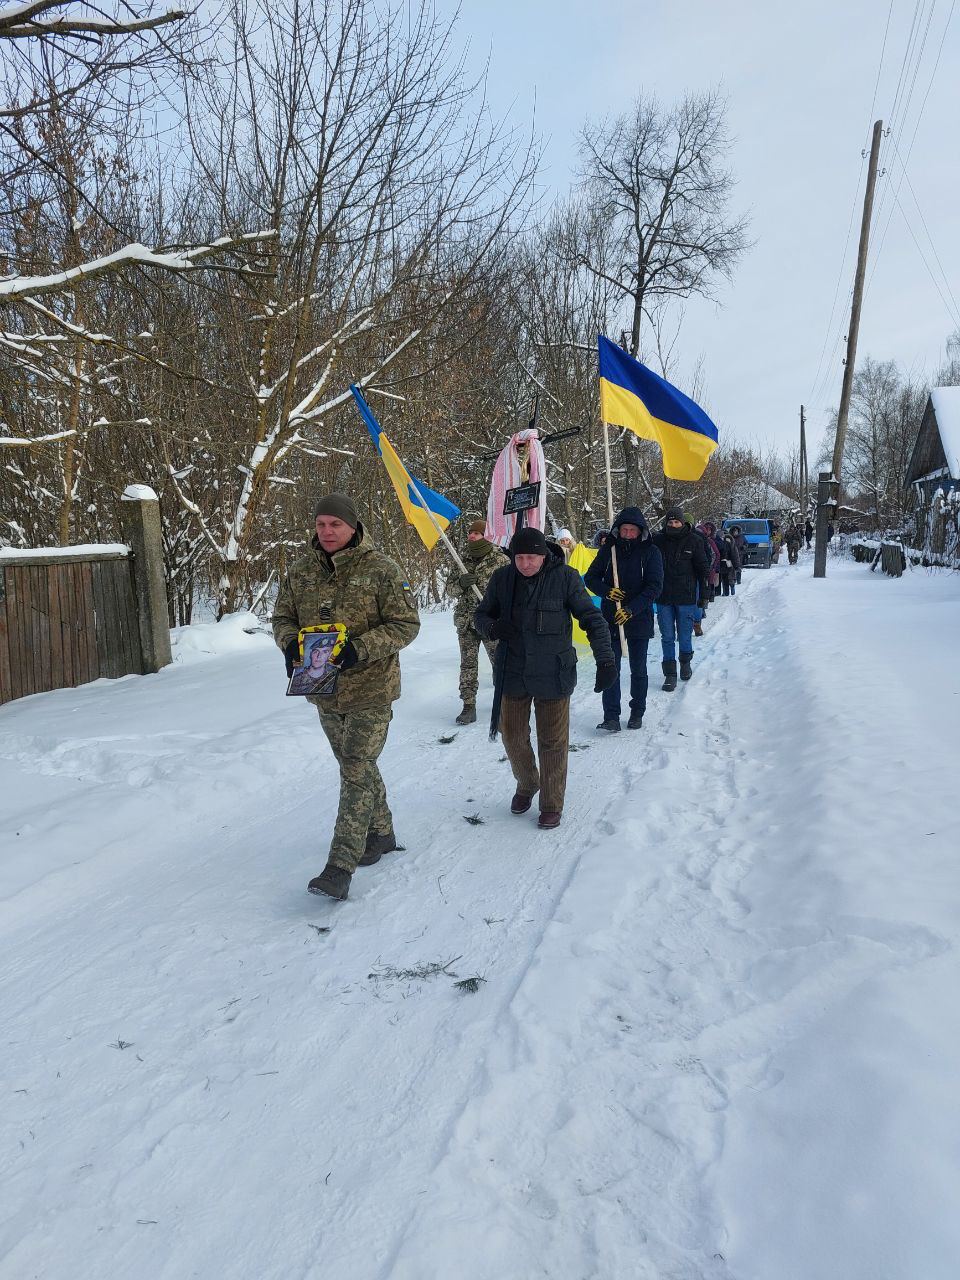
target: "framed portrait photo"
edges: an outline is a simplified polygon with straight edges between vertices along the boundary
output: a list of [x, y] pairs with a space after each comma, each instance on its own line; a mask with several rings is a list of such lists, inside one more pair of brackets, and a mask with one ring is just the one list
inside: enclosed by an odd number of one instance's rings
[[340, 673], [338, 668], [329, 662], [340, 637], [337, 629], [323, 630], [310, 630], [302, 633], [302, 663], [295, 667], [287, 689], [287, 696], [329, 696], [335, 692]]

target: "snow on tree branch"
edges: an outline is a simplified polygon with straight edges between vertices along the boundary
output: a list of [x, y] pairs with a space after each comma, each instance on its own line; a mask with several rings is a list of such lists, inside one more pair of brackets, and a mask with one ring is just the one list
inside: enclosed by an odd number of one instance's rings
[[0, 281], [0, 300], [25, 298], [31, 295], [59, 292], [81, 279], [92, 278], [130, 265], [156, 267], [173, 272], [189, 272], [212, 255], [224, 249], [273, 237], [277, 234], [273, 229], [234, 236], [225, 236], [206, 245], [171, 251], [154, 250], [136, 242], [112, 253], [78, 266], [43, 276], [14, 276]]
[[64, 0], [35, 0], [35, 2], [11, 6], [0, 10], [0, 39], [33, 39], [45, 37], [75, 37], [99, 40], [106, 37], [139, 33], [182, 21], [189, 13], [184, 10], [171, 10], [161, 15], [124, 21], [117, 18], [105, 18], [98, 20], [67, 16], [49, 18], [43, 15], [65, 7]]

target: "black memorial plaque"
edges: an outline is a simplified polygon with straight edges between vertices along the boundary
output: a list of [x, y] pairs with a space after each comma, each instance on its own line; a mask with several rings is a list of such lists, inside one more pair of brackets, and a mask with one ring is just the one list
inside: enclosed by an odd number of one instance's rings
[[506, 490], [503, 512], [504, 515], [514, 514], [534, 508], [539, 504], [541, 482], [537, 481]]

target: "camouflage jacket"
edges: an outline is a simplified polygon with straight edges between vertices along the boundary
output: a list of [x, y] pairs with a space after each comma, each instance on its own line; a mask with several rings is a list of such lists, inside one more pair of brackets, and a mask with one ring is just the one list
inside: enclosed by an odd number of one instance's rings
[[278, 595], [272, 619], [275, 642], [283, 650], [302, 628], [329, 622], [343, 623], [358, 653], [358, 663], [341, 674], [335, 695], [310, 700], [338, 713], [389, 704], [400, 696], [399, 651], [413, 641], [420, 628], [418, 612], [397, 563], [375, 549], [361, 527], [361, 543], [327, 557], [314, 537], [310, 551], [290, 567]]
[[[481, 556], [471, 555], [471, 548], [481, 544], [468, 542], [463, 558], [468, 570], [475, 578], [481, 599], [492, 574], [499, 568], [510, 563], [508, 556], [496, 545], [487, 543], [488, 550]], [[460, 588], [458, 582], [454, 579], [454, 589], [457, 595], [454, 611], [454, 623], [459, 631], [473, 629], [473, 616], [479, 602], [478, 598], [470, 587], [465, 592]]]

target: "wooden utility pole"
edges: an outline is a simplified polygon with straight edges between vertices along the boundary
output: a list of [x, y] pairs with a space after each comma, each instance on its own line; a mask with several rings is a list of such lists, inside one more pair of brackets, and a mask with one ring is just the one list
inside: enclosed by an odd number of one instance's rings
[[860, 234], [859, 248], [847, 342], [847, 348], [832, 466], [830, 498], [822, 506], [818, 503], [814, 577], [826, 577], [826, 532], [830, 513], [836, 515], [839, 508], [839, 487], [854, 372], [872, 213], [882, 132], [882, 121], [878, 119], [874, 124]]
[[805, 522], [808, 517], [807, 503], [808, 499], [808, 465], [805, 430], [805, 417], [804, 406], [800, 405], [800, 452], [799, 457], [800, 479], [800, 504], [802, 517]]

